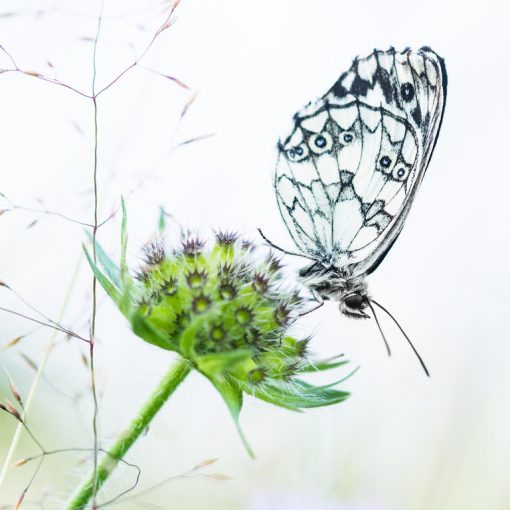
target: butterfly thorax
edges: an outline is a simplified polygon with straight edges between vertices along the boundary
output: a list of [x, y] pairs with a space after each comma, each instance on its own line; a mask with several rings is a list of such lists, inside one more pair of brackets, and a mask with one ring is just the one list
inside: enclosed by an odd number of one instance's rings
[[299, 275], [305, 284], [314, 291], [324, 300], [330, 300], [338, 301], [341, 313], [350, 317], [357, 318], [366, 318], [368, 317], [364, 310], [368, 304], [368, 298], [367, 285], [365, 279], [365, 275], [354, 276], [347, 265], [345, 268], [339, 268], [333, 265], [326, 265], [322, 263], [316, 262], [300, 270]]

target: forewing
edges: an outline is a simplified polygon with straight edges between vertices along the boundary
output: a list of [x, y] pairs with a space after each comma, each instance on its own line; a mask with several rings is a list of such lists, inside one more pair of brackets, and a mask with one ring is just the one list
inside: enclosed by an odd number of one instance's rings
[[398, 236], [430, 159], [440, 127], [446, 95], [446, 74], [443, 62], [430, 48], [415, 51], [407, 50], [400, 52], [375, 50], [369, 57], [355, 60], [350, 68], [324, 96], [295, 115], [293, 132], [279, 144], [279, 154], [275, 180], [276, 194], [281, 214], [298, 248], [313, 258], [342, 267], [349, 265], [354, 275], [373, 271]]

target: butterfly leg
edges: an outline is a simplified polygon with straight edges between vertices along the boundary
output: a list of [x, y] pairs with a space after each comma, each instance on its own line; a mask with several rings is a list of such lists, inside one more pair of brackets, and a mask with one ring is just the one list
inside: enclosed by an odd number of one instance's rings
[[298, 315], [301, 317], [310, 313], [320, 308], [324, 305], [325, 301], [321, 297], [321, 296], [314, 291], [312, 289], [312, 294], [314, 299], [318, 304], [314, 307]]

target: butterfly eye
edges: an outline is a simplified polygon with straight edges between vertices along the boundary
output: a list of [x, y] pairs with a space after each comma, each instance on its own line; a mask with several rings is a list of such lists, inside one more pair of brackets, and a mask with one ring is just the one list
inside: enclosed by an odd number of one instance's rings
[[341, 143], [344, 145], [349, 144], [354, 140], [354, 135], [350, 132], [343, 132], [340, 136], [339, 138]]
[[401, 87], [401, 94], [404, 101], [409, 102], [414, 98], [415, 94], [415, 90], [412, 84], [410, 83], [403, 83]]
[[329, 133], [323, 132], [324, 133], [314, 134], [309, 137], [308, 142], [310, 149], [316, 154], [321, 154], [331, 149], [332, 145], [332, 139]]
[[361, 310], [365, 307], [365, 303], [364, 298], [362, 295], [358, 294], [352, 294], [345, 297], [344, 300], [345, 305], [352, 310]]
[[409, 174], [409, 168], [402, 166], [397, 166], [393, 171], [392, 175], [393, 179], [397, 180], [398, 181], [402, 181], [406, 180]]

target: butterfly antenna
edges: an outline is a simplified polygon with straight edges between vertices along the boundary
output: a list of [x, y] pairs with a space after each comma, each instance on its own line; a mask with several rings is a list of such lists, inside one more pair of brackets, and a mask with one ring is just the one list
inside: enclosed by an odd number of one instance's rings
[[276, 245], [266, 237], [260, 228], [256, 228], [261, 236], [268, 245], [277, 250], [288, 255], [302, 257], [315, 261], [316, 260], [312, 258], [300, 253], [292, 252], [286, 250]]
[[392, 319], [406, 339], [419, 361], [426, 375], [430, 378], [430, 374], [423, 360], [408, 336], [393, 315], [384, 307], [376, 301], [372, 299], [371, 302], [378, 306], [382, 310]]
[[388, 353], [388, 356], [391, 356], [391, 351], [388, 343], [377, 316], [375, 312], [375, 310], [370, 302], [371, 301], [367, 301], [368, 305], [372, 312], [378, 328], [383, 339]]

